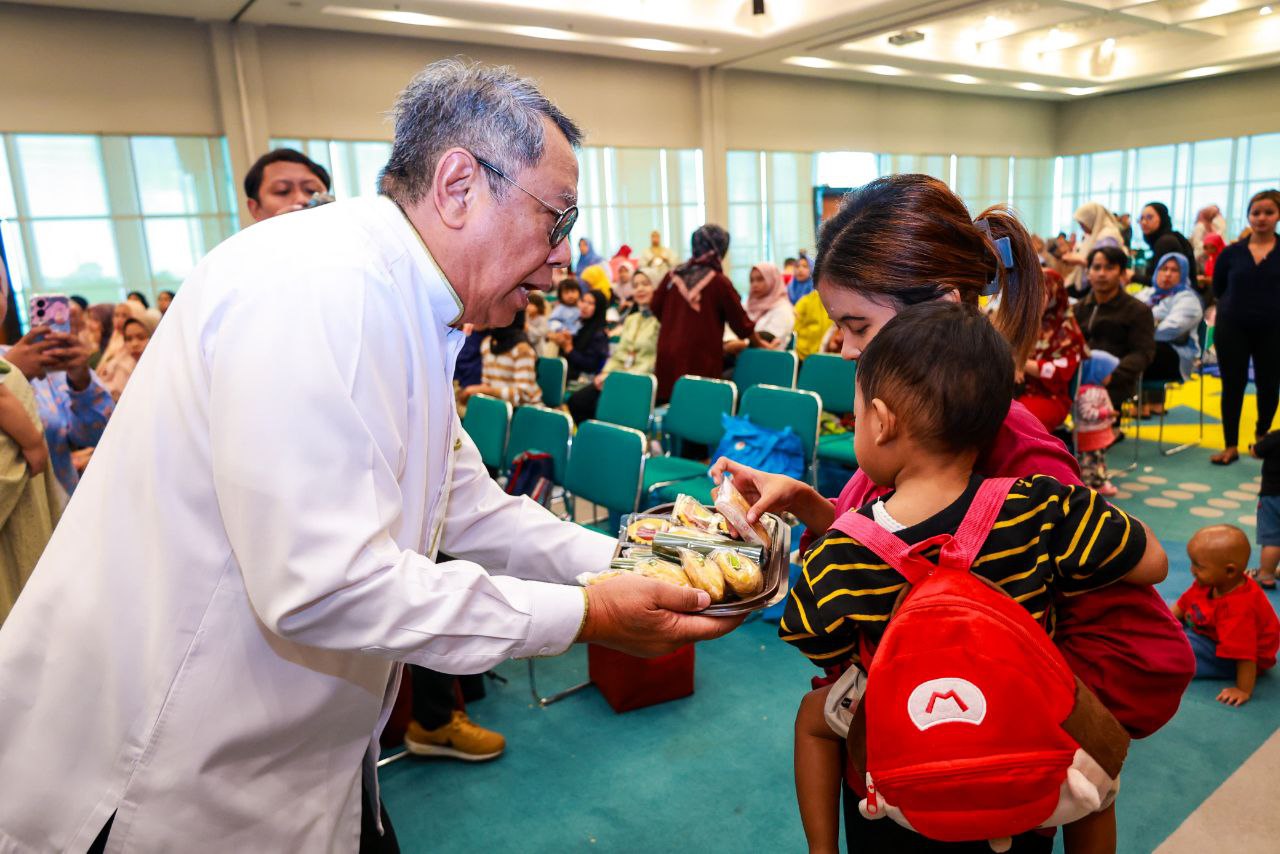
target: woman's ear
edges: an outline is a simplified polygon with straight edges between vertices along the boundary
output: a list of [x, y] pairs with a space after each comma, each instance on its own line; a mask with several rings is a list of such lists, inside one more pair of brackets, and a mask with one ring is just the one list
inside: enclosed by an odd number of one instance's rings
[[946, 301], [956, 303], [960, 303], [960, 293], [955, 289], [949, 289], [942, 294], [938, 299], [942, 301]]
[[880, 398], [873, 398], [869, 410], [872, 415], [873, 438], [876, 445], [884, 445], [897, 438], [898, 428], [895, 415]]

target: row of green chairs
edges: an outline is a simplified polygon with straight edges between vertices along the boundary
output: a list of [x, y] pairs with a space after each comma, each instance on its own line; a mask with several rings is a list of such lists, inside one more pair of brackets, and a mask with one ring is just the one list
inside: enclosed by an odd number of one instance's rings
[[[656, 379], [652, 375], [615, 372], [606, 377], [598, 404], [596, 419], [644, 431], [648, 430], [654, 407], [656, 392]], [[558, 409], [567, 400], [567, 384], [568, 367], [565, 359], [557, 357], [539, 357], [536, 366], [536, 375], [545, 406]]]
[[[840, 355], [819, 353], [805, 359], [801, 368], [797, 384], [799, 388], [815, 392], [821, 398], [824, 411], [840, 416], [853, 412], [856, 380], [856, 362], [843, 359]], [[819, 441], [817, 456], [819, 460], [831, 462], [850, 467], [857, 467], [857, 462], [852, 432], [822, 436]]]

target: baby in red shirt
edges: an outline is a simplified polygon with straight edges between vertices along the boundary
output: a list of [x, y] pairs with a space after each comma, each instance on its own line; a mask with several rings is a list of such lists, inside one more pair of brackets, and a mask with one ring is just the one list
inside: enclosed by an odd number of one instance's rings
[[1179, 598], [1173, 610], [1176, 617], [1187, 622], [1187, 633], [1196, 657], [1196, 678], [1234, 679], [1236, 684], [1221, 691], [1216, 699], [1227, 705], [1238, 706], [1250, 700], [1258, 673], [1275, 666], [1280, 645], [1280, 620], [1261, 587], [1244, 573], [1250, 557], [1250, 541], [1241, 529], [1228, 525], [1213, 525], [1197, 531], [1188, 544], [1187, 549], [1196, 583]]

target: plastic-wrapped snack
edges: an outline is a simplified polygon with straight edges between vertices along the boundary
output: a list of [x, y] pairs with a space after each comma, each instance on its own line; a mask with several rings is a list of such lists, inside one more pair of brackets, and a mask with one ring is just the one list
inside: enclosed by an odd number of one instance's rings
[[673, 527], [672, 522], [668, 519], [653, 516], [635, 517], [627, 526], [626, 535], [627, 541], [646, 544], [652, 541], [653, 537], [656, 533], [668, 531]]
[[680, 566], [656, 557], [638, 559], [634, 568], [635, 573], [660, 581], [682, 587], [687, 587], [691, 586], [689, 578]]
[[672, 555], [678, 548], [687, 548], [707, 556], [716, 548], [724, 548], [733, 550], [760, 563], [764, 560], [765, 554], [762, 546], [732, 539], [712, 537], [704, 533], [693, 536], [682, 536], [670, 532], [656, 535], [651, 547], [655, 553]]
[[589, 586], [607, 581], [620, 576], [627, 574], [627, 570], [619, 569], [612, 569], [598, 572], [585, 572], [578, 575], [576, 579], [581, 586]]
[[732, 549], [715, 549], [707, 559], [718, 567], [727, 585], [739, 598], [744, 599], [754, 596], [762, 590], [764, 585], [764, 576], [758, 563]]
[[690, 496], [681, 494], [676, 498], [671, 515], [678, 525], [693, 528], [704, 532], [721, 535], [728, 535], [732, 530], [725, 518], [718, 513], [706, 507]]
[[703, 555], [689, 549], [680, 548], [682, 568], [693, 586], [709, 593], [712, 605], [723, 601], [725, 592], [725, 579], [718, 566]]
[[716, 508], [729, 524], [744, 540], [770, 548], [772, 544], [772, 539], [768, 531], [761, 521], [757, 520], [754, 524], [748, 524], [747, 517], [750, 505], [733, 484], [731, 477], [725, 477], [717, 491], [715, 501]]

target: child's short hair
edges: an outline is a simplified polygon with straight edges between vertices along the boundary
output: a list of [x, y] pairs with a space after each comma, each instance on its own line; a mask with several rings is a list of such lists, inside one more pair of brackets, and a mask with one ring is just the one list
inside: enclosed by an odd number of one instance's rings
[[564, 293], [571, 290], [576, 292], [581, 296], [582, 290], [580, 283], [575, 276], [569, 275], [558, 284], [557, 289], [557, 293], [558, 297], [563, 296]]
[[1086, 260], [1087, 266], [1092, 266], [1094, 257], [1100, 253], [1104, 255], [1106, 266], [1118, 266], [1122, 270], [1127, 269], [1129, 265], [1129, 257], [1121, 248], [1111, 245], [1094, 248]]
[[879, 398], [892, 410], [915, 440], [938, 449], [956, 452], [971, 450], [985, 451], [994, 441], [1013, 401], [1014, 386], [1012, 353], [1006, 340], [975, 305], [938, 300], [905, 307], [880, 330], [859, 359], [856, 380], [866, 402]]
[[535, 307], [536, 315], [542, 315], [546, 313], [546, 300], [541, 292], [531, 291], [528, 295], [529, 303]]

